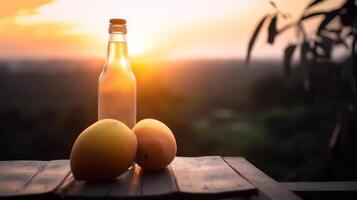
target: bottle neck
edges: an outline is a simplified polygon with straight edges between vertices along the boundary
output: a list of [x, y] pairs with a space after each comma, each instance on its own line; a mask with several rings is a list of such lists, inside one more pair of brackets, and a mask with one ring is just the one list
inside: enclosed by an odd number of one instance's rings
[[107, 67], [112, 67], [125, 69], [130, 70], [130, 67], [128, 59], [127, 43], [125, 33], [115, 32], [114, 33], [110, 33], [108, 45], [107, 54]]

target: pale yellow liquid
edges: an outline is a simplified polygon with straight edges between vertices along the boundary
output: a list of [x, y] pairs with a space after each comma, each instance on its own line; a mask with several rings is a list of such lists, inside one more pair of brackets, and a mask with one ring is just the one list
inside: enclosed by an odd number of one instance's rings
[[122, 42], [114, 42], [109, 44], [109, 50], [110, 54], [104, 70], [101, 75], [99, 79], [98, 96], [98, 120], [103, 119], [109, 118], [118, 120], [126, 124], [129, 128], [133, 128], [136, 122], [136, 80], [134, 75], [130, 68], [126, 55], [121, 54], [126, 51], [126, 43], [124, 46]]

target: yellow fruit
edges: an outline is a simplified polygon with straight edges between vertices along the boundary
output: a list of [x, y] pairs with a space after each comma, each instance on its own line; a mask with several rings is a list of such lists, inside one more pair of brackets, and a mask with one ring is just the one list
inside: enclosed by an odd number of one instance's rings
[[177, 149], [176, 141], [173, 134], [169, 128], [164, 124], [158, 120], [150, 119], [144, 119], [139, 122], [134, 126], [133, 131], [137, 138], [138, 143], [138, 147], [136, 159], [136, 163], [141, 166], [145, 170], [156, 170], [164, 168], [174, 159], [176, 155]]
[[114, 178], [125, 172], [135, 159], [137, 147], [137, 142], [135, 134], [123, 123], [119, 121], [111, 119], [103, 119], [93, 124], [83, 131], [76, 140], [72, 148], [70, 159], [70, 165], [72, 173], [76, 179], [89, 180], [102, 180]]

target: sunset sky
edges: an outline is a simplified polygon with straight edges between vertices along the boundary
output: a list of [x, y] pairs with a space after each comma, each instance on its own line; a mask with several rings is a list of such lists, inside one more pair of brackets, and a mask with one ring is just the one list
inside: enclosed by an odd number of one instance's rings
[[[127, 18], [129, 54], [133, 57], [142, 57], [156, 59], [224, 58], [244, 58], [249, 38], [259, 19], [267, 12], [274, 12], [268, 0], [177, 0], [173, 1], [161, 0], [75, 0], [18, 0], [1, 2], [0, 11], [0, 58], [11, 59], [27, 58], [36, 59], [93, 57], [105, 57], [108, 34], [108, 22], [110, 18]], [[281, 54], [281, 46], [294, 41], [295, 37], [291, 33], [279, 39], [274, 47], [265, 44], [263, 35], [256, 48], [260, 55], [254, 53], [254, 57], [273, 57]], [[292, 14], [294, 19], [306, 5], [307, 0], [292, 1], [276, 0], [276, 4], [283, 10]], [[328, 8], [338, 5], [340, 1], [330, 0], [322, 8]]]

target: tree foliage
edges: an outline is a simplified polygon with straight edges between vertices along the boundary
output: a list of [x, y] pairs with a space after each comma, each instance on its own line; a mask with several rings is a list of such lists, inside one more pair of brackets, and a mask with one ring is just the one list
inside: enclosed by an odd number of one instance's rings
[[[297, 33], [297, 42], [288, 44], [284, 51], [283, 66], [285, 77], [289, 78], [292, 60], [296, 49], [300, 49], [299, 61], [300, 60], [299, 66], [301, 67], [305, 89], [309, 89], [309, 75], [306, 63], [310, 61], [331, 60], [332, 53], [335, 48], [339, 46], [342, 46], [350, 50], [350, 55], [355, 61], [356, 57], [357, 17], [357, 12], [356, 5], [354, 0], [345, 0], [341, 5], [334, 9], [327, 11], [310, 11], [318, 5], [326, 1], [327, 0], [312, 0], [305, 8], [302, 12], [299, 18], [290, 23], [278, 29], [278, 23], [280, 18], [286, 19], [292, 16], [281, 11], [275, 2], [270, 1], [270, 5], [273, 7], [274, 11], [273, 13], [266, 14], [258, 24], [249, 42], [246, 60], [247, 64], [249, 64], [253, 48], [259, 34], [262, 29], [265, 22], [268, 21], [267, 32], [268, 34], [267, 43], [273, 45], [279, 35], [290, 29], [295, 29]], [[312, 35], [308, 35], [304, 27], [305, 21], [317, 17], [322, 18], [316, 29], [316, 32]], [[354, 61], [353, 72], [353, 80], [352, 80], [355, 89], [357, 85], [357, 69], [356, 64]], [[331, 26], [333, 21], [335, 22], [334, 26]]]
[[[354, 108], [357, 106], [357, 59], [356, 53], [357, 37], [357, 1], [353, 0], [345, 0], [336, 8], [326, 11], [316, 11], [317, 5], [326, 2], [326, 0], [312, 0], [303, 10], [299, 18], [290, 23], [278, 28], [278, 19], [283, 18], [283, 19], [290, 18], [290, 15], [280, 11], [276, 3], [269, 1], [274, 10], [274, 13], [266, 14], [264, 18], [260, 21], [249, 42], [247, 57], [247, 65], [249, 63], [253, 47], [258, 35], [262, 28], [265, 21], [270, 21], [267, 28], [268, 36], [267, 43], [271, 45], [275, 42], [277, 37], [289, 29], [295, 29], [297, 34], [297, 38], [296, 42], [288, 44], [284, 51], [283, 64], [283, 69], [286, 79], [290, 78], [292, 60], [295, 52], [299, 54], [299, 63], [298, 65], [301, 69], [304, 88], [309, 91], [310, 85], [310, 72], [313, 71], [312, 67], [316, 67], [317, 62], [326, 63], [326, 61], [332, 62], [333, 50], [337, 47], [341, 46], [347, 49], [350, 53], [348, 54], [352, 61], [352, 72], [350, 84], [347, 88], [352, 88], [350, 100], [346, 105], [341, 98], [340, 104], [341, 110], [337, 115], [337, 123], [330, 139], [329, 152], [329, 161], [348, 164], [346, 166], [357, 163], [356, 157], [351, 155], [357, 150], [356, 144], [357, 138], [357, 109]], [[318, 17], [321, 19], [313, 34], [308, 34], [304, 27], [305, 21]], [[339, 69], [333, 72], [336, 78], [341, 76], [341, 67], [351, 67], [341, 65]], [[328, 66], [325, 66], [325, 71], [328, 71]], [[319, 85], [326, 85], [322, 81]], [[295, 51], [300, 48], [300, 53]], [[313, 62], [314, 65], [308, 64]], [[320, 71], [322, 77], [322, 72]]]

